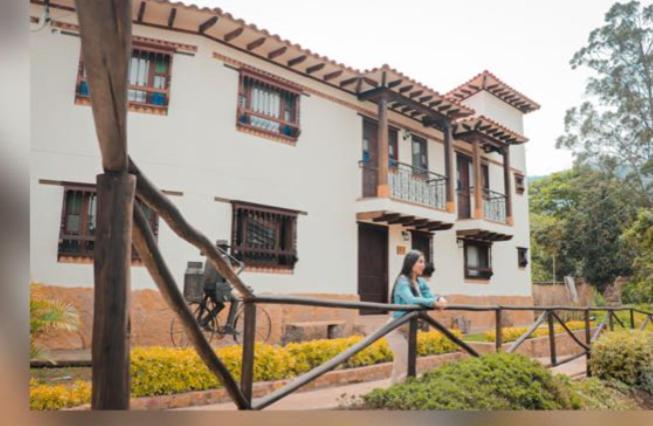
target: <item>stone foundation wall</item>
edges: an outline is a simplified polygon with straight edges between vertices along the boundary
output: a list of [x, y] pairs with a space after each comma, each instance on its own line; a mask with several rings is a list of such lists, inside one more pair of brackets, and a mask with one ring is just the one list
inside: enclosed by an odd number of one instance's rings
[[[288, 305], [267, 304], [262, 306], [270, 315], [272, 328], [270, 343], [276, 344], [282, 341], [286, 324], [335, 320], [345, 322], [338, 334], [345, 336], [368, 331], [387, 321], [388, 315], [360, 316], [358, 310]], [[133, 290], [131, 297], [131, 341], [133, 346], [170, 346], [170, 323], [173, 317], [172, 313], [165, 304], [158, 290]], [[93, 296], [93, 289], [88, 287], [65, 287], [44, 285], [35, 288], [35, 296], [61, 300], [72, 305], [80, 314], [81, 325], [78, 332], [57, 332], [39, 339], [37, 343], [48, 349], [90, 349], [91, 339]], [[432, 311], [431, 315], [449, 327], [454, 326], [456, 317], [470, 322], [471, 330], [482, 330], [494, 327], [494, 312]], [[523, 296], [483, 296], [447, 295], [448, 302], [458, 304], [493, 304], [532, 305], [532, 298]], [[534, 322], [533, 313], [526, 311], [505, 312], [504, 325], [525, 325]], [[349, 301], [359, 301], [358, 295], [352, 294], [337, 295], [333, 294], [303, 293], [296, 296], [302, 296]], [[235, 344], [230, 336], [217, 342], [218, 346]], [[225, 322], [229, 305], [220, 314], [221, 323]], [[366, 323], [367, 327], [360, 327], [360, 323]]]

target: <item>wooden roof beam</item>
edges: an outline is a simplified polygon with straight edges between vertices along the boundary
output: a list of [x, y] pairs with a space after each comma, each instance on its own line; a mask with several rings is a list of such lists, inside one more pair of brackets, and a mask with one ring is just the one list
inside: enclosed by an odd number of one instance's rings
[[167, 24], [168, 28], [173, 28], [173, 25], [176, 17], [177, 9], [178, 8], [172, 8], [170, 11]]
[[288, 47], [285, 46], [281, 47], [272, 51], [267, 55], [268, 59], [273, 59], [284, 54], [287, 50], [287, 48]]
[[326, 81], [328, 81], [334, 78], [336, 78], [343, 74], [343, 70], [338, 70], [324, 75], [323, 79]]
[[311, 74], [324, 68], [325, 67], [325, 63], [320, 63], [308, 67], [307, 69], [306, 67], [306, 72], [307, 74]]
[[240, 27], [226, 34], [225, 33], [224, 40], [225, 42], [229, 42], [234, 39], [238, 37], [243, 33], [244, 29], [244, 27]]
[[400, 79], [396, 80], [395, 80], [388, 83], [387, 86], [388, 88], [392, 88], [401, 84], [402, 82], [402, 80]]
[[218, 21], [219, 17], [217, 16], [213, 16], [201, 24], [200, 24], [198, 28], [198, 32], [201, 34], [205, 33], [208, 29], [214, 26]]
[[401, 217], [387, 221], [388, 224], [404, 224], [409, 223], [415, 220], [415, 216], [401, 216]]
[[249, 43], [248, 43], [246, 47], [248, 51], [251, 51], [263, 45], [267, 39], [265, 38], [267, 37], [261, 37], [257, 39]]
[[302, 55], [300, 56], [299, 56], [289, 60], [287, 63], [288, 66], [291, 67], [303, 62], [307, 59], [307, 55]]
[[146, 3], [145, 1], [141, 1], [137, 14], [137, 22], [139, 23], [143, 22], [143, 19], [146, 8]]
[[408, 85], [398, 89], [399, 93], [403, 93], [410, 90], [415, 86], [412, 85]]
[[379, 85], [379, 83], [377, 81], [367, 77], [362, 77], [365, 82], [366, 83], [374, 87], [378, 87]]
[[341, 81], [339, 84], [340, 87], [344, 87], [349, 85], [355, 82], [360, 78], [358, 77], [351, 77], [353, 78], [346, 79]]
[[385, 222], [399, 218], [402, 215], [398, 213], [388, 213], [381, 216], [377, 217], [372, 220], [375, 222]]

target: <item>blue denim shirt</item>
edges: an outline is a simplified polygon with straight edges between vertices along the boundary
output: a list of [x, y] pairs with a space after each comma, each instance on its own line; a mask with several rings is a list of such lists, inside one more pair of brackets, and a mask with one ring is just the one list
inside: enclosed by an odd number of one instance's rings
[[[432, 307], [436, 301], [440, 296], [432, 294], [425, 280], [420, 277], [417, 278], [417, 282], [421, 296], [422, 297], [414, 296], [411, 290], [411, 285], [409, 279], [402, 274], [398, 279], [394, 289], [392, 301], [393, 304], [418, 304], [428, 307]], [[406, 311], [395, 311], [391, 314], [393, 318], [398, 318], [408, 312]]]

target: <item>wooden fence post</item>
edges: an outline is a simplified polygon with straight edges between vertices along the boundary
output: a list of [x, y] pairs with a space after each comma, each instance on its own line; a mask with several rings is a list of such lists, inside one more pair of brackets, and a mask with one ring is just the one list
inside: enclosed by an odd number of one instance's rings
[[591, 377], [591, 372], [589, 366], [589, 362], [591, 355], [591, 330], [590, 313], [590, 309], [588, 308], [584, 311], [585, 333], [585, 340], [588, 347], [586, 354], [586, 373], [587, 377]]
[[556, 348], [555, 336], [554, 323], [554, 319], [551, 311], [547, 309], [547, 317], [548, 327], [549, 341], [550, 351], [551, 365], [555, 367], [557, 363]]
[[502, 329], [502, 312], [500, 307], [495, 310], [495, 348], [496, 352], [502, 351], [501, 350], [503, 342]]
[[417, 338], [418, 320], [417, 316], [410, 320], [409, 324], [408, 347], [407, 374], [408, 377], [416, 377], [417, 346]]
[[241, 375], [241, 388], [249, 407], [251, 407], [252, 397], [253, 378], [255, 355], [256, 315], [256, 304], [251, 302], [246, 301], [244, 304], [244, 318], [242, 370]]
[[93, 410], [125, 410], [129, 408], [129, 314], [132, 220], [136, 180], [134, 176], [126, 173], [107, 172], [97, 176], [97, 220], [94, 268], [94, 303], [92, 341], [92, 391], [91, 404]]
[[614, 320], [613, 316], [614, 314], [612, 310], [608, 309], [607, 313], [608, 315], [609, 326], [609, 330], [612, 331], [614, 330]]
[[631, 329], [635, 329], [635, 322], [634, 315], [634, 311], [632, 308], [629, 310], [630, 316], [630, 325]]

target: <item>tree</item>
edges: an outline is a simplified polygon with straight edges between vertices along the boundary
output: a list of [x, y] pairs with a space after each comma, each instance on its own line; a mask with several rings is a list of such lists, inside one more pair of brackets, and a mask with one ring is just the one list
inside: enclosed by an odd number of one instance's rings
[[555, 258], [555, 277], [559, 279], [566, 274], [581, 276], [601, 291], [618, 276], [630, 274], [631, 255], [620, 238], [622, 233], [635, 217], [636, 206], [629, 202], [633, 192], [613, 170], [596, 170], [587, 166], [577, 166], [570, 170], [556, 173], [532, 183], [530, 190], [531, 239], [534, 279], [553, 280], [553, 264]]
[[638, 213], [637, 219], [631, 225], [623, 234], [622, 239], [634, 254], [632, 279], [624, 289], [623, 298], [625, 302], [632, 303], [653, 303], [653, 209], [641, 209]]
[[653, 4], [644, 7], [636, 0], [624, 4], [616, 2], [605, 15], [604, 25], [592, 31], [589, 36], [587, 45], [576, 52], [570, 62], [573, 69], [585, 65], [596, 73], [587, 83], [586, 92], [590, 100], [567, 111], [565, 119], [565, 134], [558, 138], [556, 146], [571, 149], [578, 163], [614, 167], [639, 191], [643, 202], [648, 206], [653, 206]]

